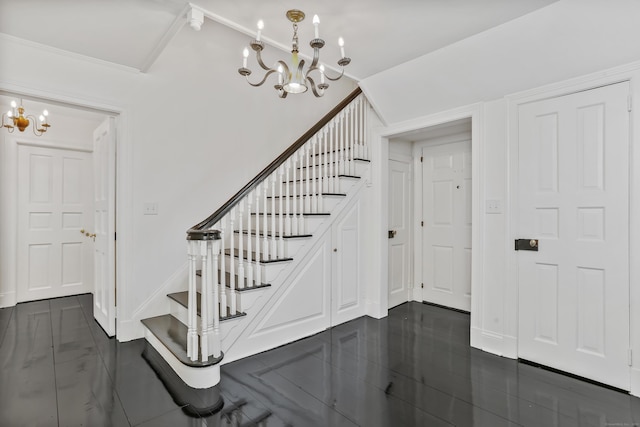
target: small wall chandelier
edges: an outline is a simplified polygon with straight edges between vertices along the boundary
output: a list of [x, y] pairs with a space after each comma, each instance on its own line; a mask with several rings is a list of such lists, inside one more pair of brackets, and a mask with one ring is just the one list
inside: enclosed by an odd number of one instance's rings
[[2, 115], [2, 127], [7, 128], [9, 133], [13, 133], [16, 127], [22, 133], [31, 124], [33, 124], [32, 128], [35, 135], [40, 136], [44, 134], [51, 126], [47, 121], [48, 112], [45, 108], [37, 120], [33, 115], [25, 115], [25, 110], [21, 103], [18, 108], [16, 101], [11, 101], [11, 110], [10, 110]]
[[[278, 73], [278, 83], [274, 86], [280, 98], [284, 98], [290, 93], [303, 93], [307, 91], [309, 85], [315, 97], [321, 97], [329, 86], [326, 80], [337, 81], [344, 75], [344, 67], [350, 63], [351, 59], [345, 56], [343, 39], [339, 37], [339, 44], [342, 58], [337, 62], [343, 71], [336, 77], [327, 76], [323, 65], [319, 65], [319, 51], [325, 45], [325, 41], [319, 38], [319, 19], [316, 14], [313, 19], [315, 30], [315, 36], [310, 45], [314, 51], [312, 62], [308, 69], [304, 69], [305, 61], [298, 58], [299, 48], [297, 31], [298, 25], [305, 17], [304, 12], [295, 9], [287, 11], [286, 16], [293, 24], [292, 55], [289, 63], [279, 60], [274, 68], [267, 67], [262, 60], [261, 53], [264, 48], [264, 44], [261, 40], [261, 32], [264, 26], [263, 21], [258, 21], [258, 30], [256, 38], [250, 42], [250, 47], [256, 52], [256, 59], [261, 68], [266, 71], [262, 80], [256, 83], [249, 81], [249, 75], [253, 72], [246, 67], [249, 51], [246, 47], [243, 52], [243, 66], [238, 69], [239, 74], [246, 77], [248, 83], [255, 87], [261, 86], [271, 74]], [[315, 78], [320, 78], [317, 85]]]

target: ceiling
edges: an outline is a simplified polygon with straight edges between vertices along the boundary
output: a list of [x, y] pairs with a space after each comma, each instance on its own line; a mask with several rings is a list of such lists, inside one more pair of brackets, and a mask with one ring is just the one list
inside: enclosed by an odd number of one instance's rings
[[[286, 10], [296, 8], [304, 11], [308, 16], [300, 25], [301, 54], [310, 53], [308, 43], [313, 33], [312, 16], [317, 13], [320, 18], [320, 37], [327, 41], [321, 56], [330, 65], [339, 59], [338, 37], [344, 37], [346, 54], [352, 61], [347, 70], [349, 76], [359, 80], [469, 37], [553, 3], [558, 0], [322, 0], [282, 0], [278, 1], [256, 0], [197, 0], [192, 2], [209, 12], [218, 22], [206, 18], [204, 25], [226, 24], [248, 33], [255, 31], [257, 21], [262, 18], [265, 23], [263, 34], [267, 42], [289, 46], [292, 34], [291, 25], [285, 16]], [[10, 36], [145, 71], [153, 61], [168, 35], [179, 27], [175, 25], [185, 13], [188, 2], [182, 0], [0, 0], [0, 31]], [[229, 45], [229, 49], [237, 49], [240, 61], [242, 47]], [[186, 26], [183, 31], [192, 31]]]

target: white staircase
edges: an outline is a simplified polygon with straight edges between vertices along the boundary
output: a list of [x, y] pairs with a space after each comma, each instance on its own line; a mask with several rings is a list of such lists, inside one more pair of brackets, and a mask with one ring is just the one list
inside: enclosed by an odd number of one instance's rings
[[[143, 320], [146, 339], [187, 385], [199, 389], [211, 387], [219, 382], [220, 364], [287, 343], [292, 334], [278, 333], [279, 326], [270, 327], [266, 318], [273, 317], [273, 307], [283, 310], [300, 310], [300, 307], [286, 307], [296, 284], [303, 280], [308, 289], [313, 289], [315, 277], [319, 275], [308, 269], [325, 249], [334, 222], [351, 207], [364, 187], [363, 182], [369, 168], [368, 149], [366, 145], [368, 105], [363, 95], [357, 90], [269, 166], [220, 209], [204, 221], [188, 231], [189, 283], [185, 291], [169, 294], [170, 313]], [[301, 323], [313, 324], [313, 316], [298, 315]], [[254, 346], [243, 342], [254, 336], [259, 336]]]

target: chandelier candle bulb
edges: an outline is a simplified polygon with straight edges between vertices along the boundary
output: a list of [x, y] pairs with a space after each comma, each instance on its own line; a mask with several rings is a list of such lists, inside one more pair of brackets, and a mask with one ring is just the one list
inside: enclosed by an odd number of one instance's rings
[[257, 34], [256, 39], [258, 42], [261, 40], [261, 32], [264, 27], [264, 24], [262, 20], [259, 20], [257, 24], [258, 30]]
[[246, 68], [247, 66], [247, 61], [249, 54], [249, 52], [247, 48], [245, 47], [243, 50], [243, 68]]
[[319, 25], [320, 21], [318, 16], [316, 13], [313, 18], [313, 23], [315, 30], [315, 39], [318, 39], [319, 37]]
[[284, 71], [282, 66], [280, 65], [277, 70], [278, 70], [278, 83], [281, 87], [283, 83], [283, 73]]
[[320, 72], [321, 84], [324, 84], [325, 82], [325, 77], [324, 73], [325, 69], [324, 65], [320, 65], [319, 70], [320, 68]]
[[344, 45], [344, 41], [342, 37], [340, 37], [338, 41], [338, 43], [340, 47], [341, 57], [343, 58], [347, 57], [345, 55]]

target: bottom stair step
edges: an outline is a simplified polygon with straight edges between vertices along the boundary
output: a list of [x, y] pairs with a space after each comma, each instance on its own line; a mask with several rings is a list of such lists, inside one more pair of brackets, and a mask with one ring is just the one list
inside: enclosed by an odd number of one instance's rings
[[219, 363], [222, 359], [223, 355], [218, 358], [211, 357], [206, 361], [202, 361], [198, 360], [194, 361], [190, 360], [187, 355], [187, 326], [171, 315], [163, 315], [142, 320], [142, 322], [151, 333], [184, 365], [199, 368], [211, 366]]
[[[167, 296], [182, 306], [188, 309], [188, 292], [186, 291], [168, 294]], [[236, 311], [236, 314], [230, 314], [226, 316], [221, 316], [220, 321], [246, 316], [246, 313]], [[201, 296], [200, 292], [197, 292], [197, 315], [200, 316], [201, 314], [200, 305], [201, 307]]]
[[173, 371], [169, 365], [155, 349], [148, 342], [142, 354], [143, 358], [147, 361], [169, 392], [176, 403], [181, 406], [183, 411], [192, 416], [196, 417], [209, 416], [219, 411], [223, 408], [225, 403], [221, 393], [219, 385], [208, 388], [198, 389], [190, 387]]

